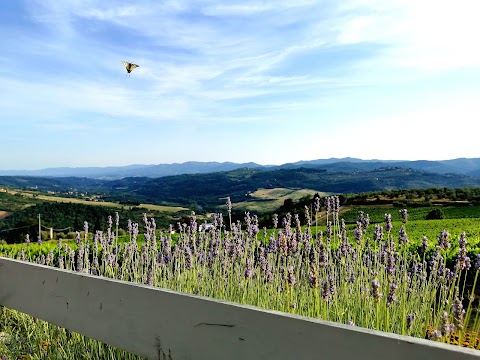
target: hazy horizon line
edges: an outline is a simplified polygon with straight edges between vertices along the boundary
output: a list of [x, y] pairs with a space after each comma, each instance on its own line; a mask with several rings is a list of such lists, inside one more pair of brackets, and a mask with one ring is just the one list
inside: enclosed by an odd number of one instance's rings
[[111, 168], [140, 167], [145, 167], [163, 165], [180, 165], [188, 163], [210, 163], [223, 164], [227, 163], [236, 164], [247, 164], [251, 163], [262, 166], [279, 166], [287, 164], [293, 164], [301, 162], [310, 162], [322, 160], [358, 160], [368, 162], [409, 162], [426, 161], [435, 162], [450, 161], [464, 159], [480, 159], [477, 157], [460, 157], [445, 159], [390, 159], [370, 158], [368, 159], [348, 156], [346, 157], [337, 157], [319, 158], [307, 160], [301, 160], [272, 164], [264, 164], [253, 161], [232, 161], [224, 160], [226, 161], [213, 160], [209, 161], [193, 160], [189, 160], [181, 162], [175, 162], [153, 163], [148, 164], [142, 163], [133, 163], [122, 165], [84, 165], [78, 166], [70, 165], [48, 166], [35, 168], [9, 169], [0, 169], [0, 172], [6, 172], [19, 171], [23, 172], [32, 171], [40, 171], [58, 169], [102, 169]]

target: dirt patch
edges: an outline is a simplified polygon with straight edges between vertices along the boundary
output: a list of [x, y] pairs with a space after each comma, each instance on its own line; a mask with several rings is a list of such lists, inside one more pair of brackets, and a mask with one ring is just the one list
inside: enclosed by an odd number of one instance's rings
[[11, 212], [3, 211], [0, 210], [0, 219], [1, 219], [5, 218], [11, 214]]

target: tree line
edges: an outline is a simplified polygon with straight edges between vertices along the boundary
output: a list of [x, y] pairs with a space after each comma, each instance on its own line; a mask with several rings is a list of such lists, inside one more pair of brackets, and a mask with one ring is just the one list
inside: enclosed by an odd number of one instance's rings
[[42, 202], [14, 212], [9, 216], [0, 220], [0, 239], [8, 243], [16, 243], [23, 242], [28, 233], [32, 241], [36, 241], [39, 234], [39, 221], [38, 216], [40, 213], [40, 222], [43, 230], [42, 239], [49, 238], [47, 227], [55, 229], [55, 237], [72, 238], [72, 232], [74, 237], [76, 231], [83, 231], [85, 220], [88, 224], [90, 233], [98, 230], [103, 231], [107, 230], [109, 216], [112, 216], [113, 227], [115, 227], [116, 214], [118, 211], [119, 219], [119, 229], [127, 230], [127, 223], [129, 219], [134, 222], [141, 222], [144, 212], [155, 218], [158, 226], [168, 227], [173, 219], [164, 214], [138, 207], [124, 207], [118, 208], [70, 203]]

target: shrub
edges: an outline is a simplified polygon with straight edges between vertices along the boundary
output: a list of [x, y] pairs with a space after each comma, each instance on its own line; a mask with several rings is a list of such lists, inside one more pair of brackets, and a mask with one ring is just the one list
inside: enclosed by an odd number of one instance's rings
[[440, 208], [436, 208], [432, 210], [426, 215], [426, 220], [443, 219], [444, 219], [444, 214], [442, 209]]

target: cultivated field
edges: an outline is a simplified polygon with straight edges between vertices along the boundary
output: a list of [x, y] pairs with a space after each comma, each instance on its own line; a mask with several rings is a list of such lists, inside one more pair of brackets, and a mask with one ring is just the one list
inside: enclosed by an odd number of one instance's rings
[[52, 202], [69, 203], [89, 205], [110, 207], [115, 208], [132, 208], [137, 207], [164, 212], [169, 212], [173, 213], [181, 211], [189, 210], [183, 207], [171, 206], [167, 206], [148, 204], [141, 204], [133, 206], [124, 205], [114, 202], [99, 201], [57, 196], [41, 194], [39, 193], [23, 191], [8, 191], [11, 195], [19, 194], [28, 198], [34, 198], [40, 200]]
[[316, 192], [321, 196], [327, 196], [331, 194], [308, 189], [299, 189], [277, 188], [272, 189], [259, 189], [256, 191], [249, 194], [248, 196], [251, 200], [244, 201], [235, 203], [235, 209], [250, 211], [255, 211], [263, 213], [273, 211], [281, 206], [286, 199], [298, 200], [306, 196], [313, 196]]

